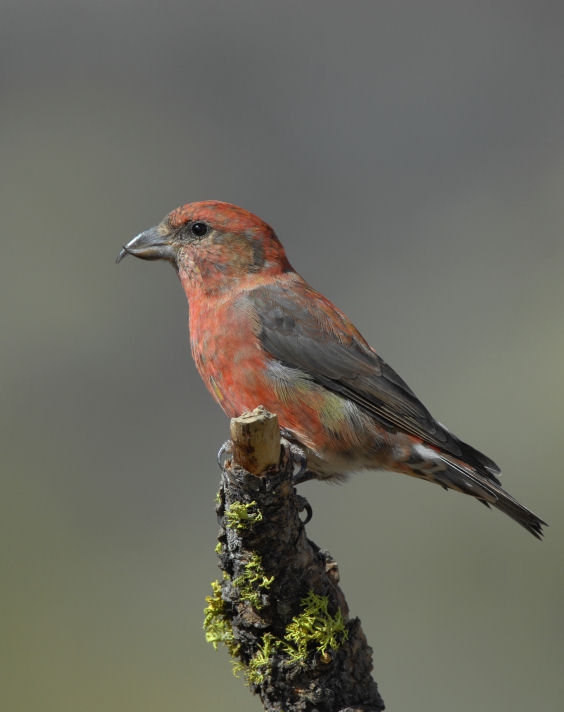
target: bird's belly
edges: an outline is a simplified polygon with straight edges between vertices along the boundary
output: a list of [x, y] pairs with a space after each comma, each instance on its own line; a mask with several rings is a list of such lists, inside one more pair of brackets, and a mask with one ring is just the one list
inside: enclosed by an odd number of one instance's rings
[[319, 478], [339, 478], [354, 470], [383, 467], [388, 462], [391, 449], [391, 436], [355, 404], [312, 380], [306, 373], [290, 368], [263, 356], [261, 351], [260, 355], [250, 354], [240, 361], [241, 369], [231, 369], [229, 380], [216, 375], [230, 395], [224, 396], [224, 403], [230, 403], [231, 410], [224, 408], [231, 417], [253, 408], [260, 404], [278, 415], [280, 426], [291, 434], [293, 440], [304, 449], [308, 460], [308, 468], [316, 473]]

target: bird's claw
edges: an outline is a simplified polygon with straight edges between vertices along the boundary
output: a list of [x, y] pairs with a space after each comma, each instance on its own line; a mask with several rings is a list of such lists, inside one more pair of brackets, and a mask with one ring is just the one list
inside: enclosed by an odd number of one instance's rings
[[304, 526], [310, 522], [312, 518], [313, 514], [312, 508], [308, 501], [303, 497], [301, 495], [297, 495], [298, 512], [306, 511], [306, 519], [301, 522]]
[[222, 445], [219, 450], [217, 454], [217, 462], [220, 469], [223, 470], [227, 461], [232, 457], [232, 444], [231, 440], [226, 440]]
[[295, 485], [303, 480], [300, 479], [307, 470], [307, 458], [304, 451], [301, 447], [291, 440], [288, 432], [282, 429], [282, 435], [286, 442], [284, 443], [287, 447], [293, 470], [292, 474], [294, 483]]

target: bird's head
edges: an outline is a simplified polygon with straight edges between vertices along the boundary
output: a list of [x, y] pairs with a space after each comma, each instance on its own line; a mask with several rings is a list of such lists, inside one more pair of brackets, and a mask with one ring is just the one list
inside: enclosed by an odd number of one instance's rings
[[277, 274], [291, 269], [282, 246], [271, 227], [255, 215], [234, 205], [217, 201], [205, 201], [186, 204], [174, 210], [165, 217], [160, 224], [141, 233], [124, 245], [117, 259], [118, 263], [128, 254], [147, 260], [165, 259], [176, 267], [185, 288], [189, 290], [196, 286], [206, 290], [231, 289], [234, 282], [240, 282], [259, 274]]

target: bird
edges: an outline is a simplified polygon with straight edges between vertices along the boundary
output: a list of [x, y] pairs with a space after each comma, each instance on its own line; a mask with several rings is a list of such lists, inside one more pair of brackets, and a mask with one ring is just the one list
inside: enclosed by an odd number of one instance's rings
[[540, 540], [545, 522], [501, 488], [500, 469], [491, 459], [457, 437], [432, 416], [405, 381], [371, 347], [347, 316], [294, 270], [278, 237], [268, 223], [243, 208], [224, 202], [211, 200], [188, 203], [173, 210], [156, 226], [144, 231], [123, 245], [116, 262], [129, 255], [146, 260], [166, 260], [174, 266], [188, 301], [190, 341], [193, 358], [207, 389], [228, 417], [236, 417], [260, 404], [278, 416], [283, 435], [306, 459], [299, 479], [342, 480], [355, 471], [385, 469], [419, 478], [474, 497], [485, 505], [499, 509]]

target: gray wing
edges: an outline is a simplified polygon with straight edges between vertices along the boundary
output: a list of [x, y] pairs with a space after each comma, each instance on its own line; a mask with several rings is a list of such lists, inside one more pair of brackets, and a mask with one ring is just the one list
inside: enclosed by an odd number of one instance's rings
[[263, 286], [248, 292], [245, 299], [255, 315], [259, 337], [265, 350], [275, 359], [289, 367], [298, 369], [308, 374], [314, 381], [354, 402], [387, 430], [404, 432], [419, 438], [424, 442], [473, 466], [483, 475], [496, 482], [500, 471], [496, 464], [484, 455], [454, 436], [435, 420], [409, 387], [390, 366], [385, 363], [367, 343], [349, 320], [326, 299], [304, 282], [293, 282], [290, 290], [280, 285]]

